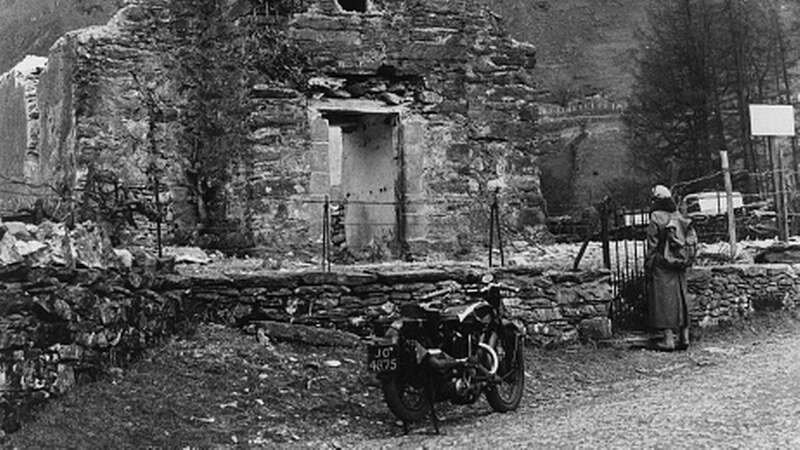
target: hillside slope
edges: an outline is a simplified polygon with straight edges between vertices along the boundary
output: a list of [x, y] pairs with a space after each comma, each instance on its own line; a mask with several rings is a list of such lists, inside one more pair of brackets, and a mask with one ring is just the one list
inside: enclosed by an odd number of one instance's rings
[[570, 90], [575, 95], [588, 95], [599, 93], [616, 100], [621, 100], [628, 94], [634, 66], [635, 34], [637, 29], [645, 20], [648, 1], [636, 0], [495, 0], [489, 3], [494, 12], [506, 20], [509, 31], [515, 39], [528, 41], [537, 46], [539, 53], [538, 75], [544, 86], [554, 90]]
[[104, 24], [122, 6], [123, 0], [0, 0], [0, 73], [6, 72], [28, 54], [46, 56], [49, 48], [60, 36], [69, 31], [91, 25]]
[[[636, 34], [638, 29], [646, 24], [648, 5], [657, 0], [492, 0], [487, 2], [494, 12], [505, 19], [510, 33], [515, 39], [528, 41], [537, 46], [539, 54], [538, 77], [545, 87], [555, 91], [568, 89], [574, 97], [599, 93], [616, 101], [623, 100], [629, 94], [633, 79], [637, 41]], [[799, 23], [800, 19], [800, 3], [796, 0], [777, 0], [781, 14], [789, 31], [789, 38], [795, 48], [800, 47]]]

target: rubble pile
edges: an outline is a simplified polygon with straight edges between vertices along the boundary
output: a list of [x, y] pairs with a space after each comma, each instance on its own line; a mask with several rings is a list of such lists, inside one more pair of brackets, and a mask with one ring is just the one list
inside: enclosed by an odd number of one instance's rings
[[[730, 258], [730, 248], [728, 242], [700, 243], [698, 250], [697, 266], [715, 266], [733, 263], [740, 264], [750, 264], [762, 262], [789, 262], [788, 258], [775, 255], [771, 257], [759, 255], [767, 252], [767, 248], [772, 247], [771, 252], [777, 254], [783, 252], [788, 254], [792, 248], [798, 248], [798, 241], [781, 246], [774, 240], [745, 240], [738, 242], [736, 256], [732, 262]], [[558, 243], [546, 245], [533, 244], [526, 241], [511, 241], [506, 250], [506, 260], [510, 265], [531, 266], [555, 270], [571, 270], [582, 245], [581, 243]], [[640, 240], [610, 242], [612, 265], [621, 257], [623, 265], [626, 250], [631, 257], [642, 258], [644, 254], [644, 242]], [[579, 265], [579, 269], [593, 271], [603, 268], [602, 251], [602, 243], [593, 241], [588, 244]], [[494, 259], [499, 260], [497, 252]], [[797, 256], [795, 260], [800, 260]]]
[[73, 262], [79, 267], [100, 269], [109, 268], [124, 268], [126, 264], [125, 254], [115, 252], [108, 237], [101, 228], [90, 222], [78, 224], [68, 232], [65, 224], [46, 221], [39, 225], [35, 225], [18, 222], [8, 222], [0, 224], [0, 267], [17, 264], [23, 264], [35, 267], [46, 267], [52, 265], [68, 265]]
[[[64, 393], [82, 379], [93, 379], [108, 369], [124, 365], [147, 348], [151, 348], [174, 333], [180, 321], [180, 298], [162, 295], [150, 289], [162, 267], [157, 259], [141, 250], [114, 252], [98, 230], [87, 224], [74, 228], [66, 241], [63, 224], [47, 224], [37, 227], [5, 223], [1, 239], [0, 292], [0, 427], [4, 432], [14, 431], [36, 406], [52, 396]], [[75, 266], [65, 264], [68, 258], [73, 258]]]

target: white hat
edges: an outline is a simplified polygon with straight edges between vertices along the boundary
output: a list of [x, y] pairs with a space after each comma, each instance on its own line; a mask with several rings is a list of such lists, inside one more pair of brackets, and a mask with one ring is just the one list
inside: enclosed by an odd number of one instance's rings
[[656, 185], [651, 192], [653, 198], [660, 199], [664, 199], [673, 197], [670, 191], [667, 187], [661, 185]]

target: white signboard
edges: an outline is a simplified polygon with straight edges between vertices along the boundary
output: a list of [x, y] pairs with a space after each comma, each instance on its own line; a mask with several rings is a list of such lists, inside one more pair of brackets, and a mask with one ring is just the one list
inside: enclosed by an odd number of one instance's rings
[[793, 106], [789, 105], [758, 105], [753, 104], [749, 105], [750, 112], [751, 132], [753, 136], [795, 136], [795, 119]]

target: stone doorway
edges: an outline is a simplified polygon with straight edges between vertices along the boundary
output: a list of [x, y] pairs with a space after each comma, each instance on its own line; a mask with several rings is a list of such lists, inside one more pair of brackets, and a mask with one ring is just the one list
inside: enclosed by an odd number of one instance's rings
[[336, 112], [323, 112], [323, 118], [328, 122], [328, 164], [330, 180], [330, 192], [333, 200], [343, 206], [345, 239], [348, 248], [358, 251], [367, 247], [392, 245], [402, 240], [402, 229], [397, 218], [402, 216], [402, 185], [401, 180], [403, 160], [399, 144], [399, 116], [393, 113]]

